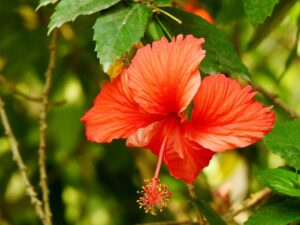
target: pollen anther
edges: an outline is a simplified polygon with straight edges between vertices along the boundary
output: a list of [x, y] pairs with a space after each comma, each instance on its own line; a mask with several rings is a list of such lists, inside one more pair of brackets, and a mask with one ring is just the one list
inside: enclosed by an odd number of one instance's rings
[[153, 215], [157, 215], [157, 211], [162, 212], [165, 207], [167, 207], [167, 203], [168, 203], [172, 194], [168, 189], [168, 188], [165, 184], [161, 184], [159, 179], [157, 178], [153, 178], [151, 179], [146, 179], [143, 181], [147, 184], [144, 186], [142, 186], [142, 190], [138, 192], [141, 194], [141, 195], [137, 201], [139, 205], [139, 208], [143, 208], [147, 214], [149, 212]]

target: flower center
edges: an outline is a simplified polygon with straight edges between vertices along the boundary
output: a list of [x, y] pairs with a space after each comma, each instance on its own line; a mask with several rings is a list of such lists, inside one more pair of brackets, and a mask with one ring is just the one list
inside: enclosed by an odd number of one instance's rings
[[147, 184], [143, 186], [141, 191], [137, 191], [141, 195], [137, 201], [139, 205], [139, 208], [143, 208], [144, 209], [146, 213], [150, 213], [153, 215], [157, 215], [157, 210], [162, 213], [163, 209], [163, 208], [167, 207], [167, 204], [172, 194], [169, 190], [168, 192], [168, 187], [164, 184], [160, 183], [160, 181], [158, 177], [162, 162], [163, 155], [167, 140], [168, 134], [170, 132], [167, 132], [163, 140], [162, 144], [160, 148], [158, 161], [154, 176], [152, 179], [146, 179], [143, 181]]
[[137, 201], [139, 205], [139, 208], [143, 208], [147, 214], [149, 212], [153, 215], [157, 215], [157, 210], [162, 213], [163, 209], [163, 208], [167, 207], [167, 204], [172, 194], [168, 189], [168, 188], [165, 184], [161, 184], [159, 179], [157, 178], [154, 178], [150, 179], [146, 179], [144, 180], [146, 184], [146, 185], [142, 187], [142, 190], [138, 192], [141, 196]]

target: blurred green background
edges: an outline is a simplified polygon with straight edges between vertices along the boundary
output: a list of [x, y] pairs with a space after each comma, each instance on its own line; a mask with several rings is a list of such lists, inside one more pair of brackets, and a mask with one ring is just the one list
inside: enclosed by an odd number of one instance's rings
[[[169, 187], [173, 194], [168, 208], [164, 213], [154, 217], [139, 210], [136, 201], [138, 197], [136, 191], [143, 185], [143, 179], [152, 177], [157, 158], [144, 149], [126, 149], [124, 141], [115, 141], [110, 144], [89, 143], [85, 138], [83, 125], [79, 120], [92, 104], [93, 100], [108, 77], [102, 71], [94, 51], [95, 45], [92, 39], [92, 27], [98, 14], [90, 16], [80, 16], [75, 22], [63, 25], [60, 30], [61, 36], [58, 43], [58, 60], [54, 75], [50, 98], [54, 101], [66, 100], [65, 105], [49, 107], [49, 124], [47, 136], [47, 160], [48, 180], [50, 191], [50, 200], [54, 224], [63, 225], [124, 225], [169, 220], [186, 220], [194, 217], [193, 212], [189, 204], [187, 189], [183, 182], [170, 177], [166, 169], [161, 172], [161, 178]], [[232, 42], [250, 71], [255, 85], [277, 94], [280, 100], [294, 111], [300, 113], [300, 48], [296, 41], [299, 25], [300, 3], [295, 1], [286, 11], [278, 10], [260, 27], [254, 28], [244, 16], [242, 1], [236, 0], [202, 0], [203, 4], [215, 20], [215, 25], [222, 29]], [[47, 34], [47, 25], [54, 6], [45, 7], [35, 12], [38, 0], [0, 0], [0, 75], [12, 82], [21, 90], [34, 96], [39, 96], [43, 89], [45, 71], [47, 67], [49, 54], [48, 49], [50, 38]], [[241, 200], [251, 192], [263, 187], [255, 180], [255, 173], [263, 168], [278, 166], [284, 164], [282, 160], [268, 151], [262, 142], [241, 151], [236, 151], [217, 155], [209, 166], [196, 182], [196, 189], [202, 199], [210, 201], [216, 210], [221, 213], [227, 210], [229, 206]], [[10, 147], [2, 126], [0, 126], [0, 225], [31, 225], [40, 224], [25, 192], [25, 188], [15, 163], [12, 159]], [[29, 176], [36, 189], [40, 193], [38, 182], [39, 177], [37, 164], [39, 105], [17, 96], [0, 83], [0, 93], [6, 103], [5, 107], [15, 134], [20, 144], [21, 153], [29, 170]], [[277, 121], [285, 121], [291, 118], [276, 105]], [[273, 103], [259, 94], [258, 99], [268, 104]], [[284, 73], [280, 83], [277, 79]], [[224, 199], [224, 191], [229, 200]]]

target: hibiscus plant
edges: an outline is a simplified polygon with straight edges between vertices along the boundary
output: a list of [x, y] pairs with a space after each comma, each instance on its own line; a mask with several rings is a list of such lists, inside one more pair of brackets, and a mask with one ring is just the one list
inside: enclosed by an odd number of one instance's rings
[[[300, 3], [295, 0], [226, 0], [41, 0], [30, 4], [20, 2], [15, 10], [22, 19], [25, 30], [11, 31], [9, 26], [0, 25], [7, 37], [2, 39], [4, 50], [25, 33], [24, 42], [31, 40], [32, 44], [4, 54], [0, 53], [0, 112], [3, 129], [0, 138], [0, 165], [10, 148], [15, 162], [0, 171], [1, 176], [0, 224], [96, 224], [179, 224], [222, 225], [226, 224], [267, 225], [300, 224], [300, 145], [299, 94], [299, 64], [294, 66], [299, 59]], [[26, 204], [10, 193], [22, 196], [22, 190], [33, 206], [27, 217], [13, 210]], [[14, 6], [10, 3], [0, 0], [1, 10], [7, 10], [0, 18], [8, 18]], [[36, 76], [41, 69], [35, 63], [40, 59], [42, 65], [47, 59], [45, 77]], [[14, 105], [9, 100], [12, 93], [21, 102]], [[22, 73], [26, 79], [15, 75], [21, 68], [27, 72]], [[287, 46], [285, 50], [279, 49], [275, 41]], [[41, 40], [48, 44], [47, 37], [51, 38], [47, 51]], [[37, 156], [31, 153], [32, 146], [38, 148]], [[12, 67], [12, 60], [25, 63]], [[38, 119], [39, 123], [24, 122]], [[18, 172], [13, 175], [12, 164]], [[13, 213], [19, 216], [12, 219]]]

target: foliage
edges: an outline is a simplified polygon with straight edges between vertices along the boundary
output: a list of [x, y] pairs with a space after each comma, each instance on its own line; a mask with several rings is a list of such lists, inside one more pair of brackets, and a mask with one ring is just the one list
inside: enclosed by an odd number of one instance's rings
[[116, 60], [121, 58], [122, 53], [129, 51], [131, 47], [139, 41], [144, 34], [149, 15], [150, 15], [150, 9], [142, 5], [136, 4], [128, 7], [122, 6], [115, 8], [99, 16], [94, 26], [94, 39], [96, 42], [96, 51], [105, 72], [107, 72], [109, 68]]
[[284, 225], [299, 221], [300, 219], [300, 203], [295, 201], [286, 201], [282, 202], [268, 205], [262, 207], [252, 216], [249, 219], [245, 224], [246, 225]]
[[[5, 103], [5, 111], [16, 138], [21, 155], [28, 170], [24, 170], [37, 193], [37, 197], [41, 199], [43, 194], [39, 185], [40, 181], [39, 149], [41, 102], [45, 88], [45, 74], [50, 56], [49, 45], [54, 33], [58, 32], [56, 64], [53, 70], [47, 115], [46, 146], [46, 165], [53, 224], [104, 225], [118, 225], [147, 223], [178, 220], [183, 221], [188, 218], [194, 218], [194, 209], [190, 207], [184, 183], [169, 176], [164, 170], [161, 178], [173, 193], [168, 210], [155, 217], [145, 214], [138, 209], [136, 191], [143, 184], [142, 179], [151, 177], [156, 158], [149, 152], [141, 149], [126, 149], [123, 141], [115, 141], [109, 144], [96, 144], [87, 142], [80, 119], [108, 78], [107, 74], [111, 68], [113, 77], [118, 75], [119, 67], [127, 66], [138, 48], [164, 36], [170, 39], [181, 33], [205, 38], [206, 56], [200, 67], [202, 77], [216, 73], [223, 73], [244, 83], [251, 83], [258, 91], [257, 99], [268, 105], [273, 105], [277, 115], [277, 122], [274, 129], [265, 137], [264, 141], [248, 147], [244, 150], [216, 155], [209, 167], [199, 177], [194, 184], [198, 198], [196, 205], [210, 225], [228, 224], [232, 222], [224, 219], [232, 206], [239, 199], [266, 186], [273, 191], [272, 197], [242, 210], [251, 213], [248, 222], [234, 219], [236, 223], [274, 225], [297, 224], [300, 220], [300, 165], [300, 119], [292, 119], [300, 114], [299, 87], [299, 52], [298, 48], [300, 24], [299, 2], [295, 0], [241, 0], [201, 0], [197, 1], [147, 0], [46, 0], [12, 1], [0, 0], [0, 32], [0, 96]], [[12, 158], [10, 142], [0, 120], [0, 224], [41, 224], [29, 199], [19, 170]], [[182, 2], [188, 2], [196, 8], [205, 8], [213, 18], [216, 24], [209, 23], [197, 15], [183, 11]], [[22, 96], [18, 91], [27, 95]]]
[[296, 169], [300, 169], [300, 141], [298, 137], [296, 136], [299, 134], [300, 130], [300, 121], [298, 118], [297, 120], [291, 121], [284, 124], [278, 124], [276, 128], [265, 138], [265, 142], [267, 146], [270, 150], [276, 154], [279, 154], [282, 158], [286, 160], [288, 164], [296, 168]]
[[274, 7], [279, 1], [280, 0], [269, 0], [265, 1], [253, 0], [245, 0], [244, 3], [245, 12], [249, 19], [253, 25], [257, 25], [263, 22], [267, 17], [271, 15]]
[[57, 2], [59, 0], [40, 0], [40, 2], [37, 8], [38, 9], [43, 6], [45, 6], [49, 4], [53, 4]]
[[99, 1], [101, 2], [94, 0], [86, 0], [82, 1], [82, 0], [77, 1], [71, 0], [63, 0], [58, 3], [58, 4], [55, 11], [51, 17], [51, 19], [49, 23], [49, 29], [48, 33], [50, 33], [55, 27], [59, 27], [66, 22], [75, 20], [79, 15], [87, 15], [103, 10], [112, 6], [118, 2], [120, 1], [118, 0], [111, 0]]
[[259, 181], [269, 187], [276, 192], [287, 195], [293, 197], [300, 197], [300, 175], [294, 172], [292, 172], [287, 170], [276, 168], [278, 169], [270, 169], [260, 172], [258, 177]]
[[246, 80], [251, 81], [250, 76], [248, 71], [235, 51], [231, 43], [227, 39], [223, 33], [214, 26], [204, 20], [200, 17], [177, 9], [169, 8], [168, 12], [182, 20], [182, 24], [178, 24], [173, 20], [163, 15], [162, 14], [160, 18], [162, 23], [165, 24], [166, 30], [172, 34], [170, 35], [176, 35], [181, 33], [186, 34], [193, 34], [197, 37], [204, 37], [205, 39], [204, 49], [206, 50], [206, 56], [201, 65], [201, 70], [206, 74], [210, 74], [225, 73], [234, 76], [240, 76]]

